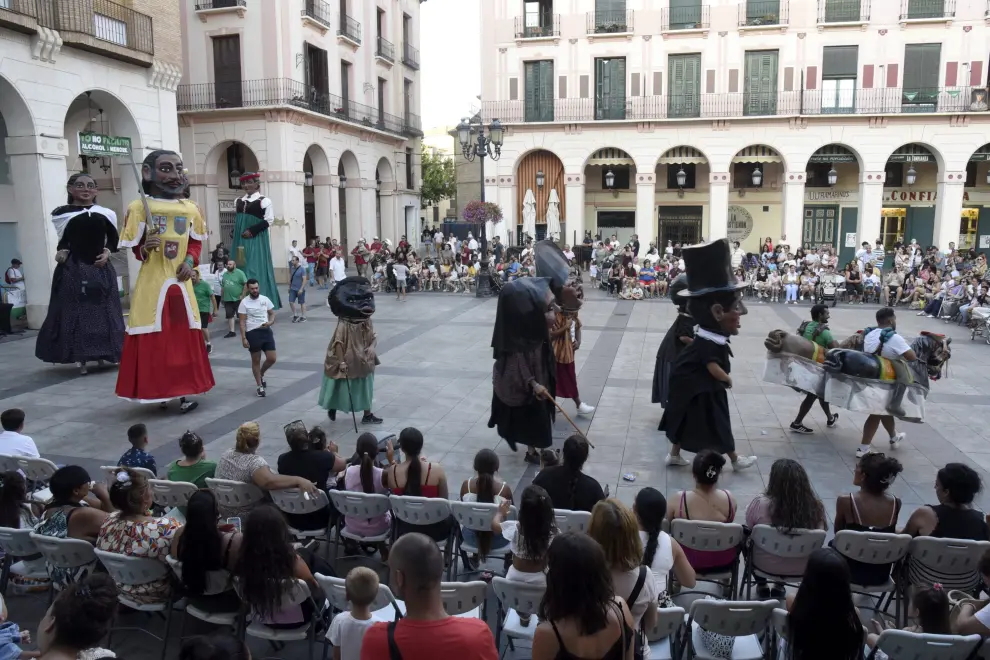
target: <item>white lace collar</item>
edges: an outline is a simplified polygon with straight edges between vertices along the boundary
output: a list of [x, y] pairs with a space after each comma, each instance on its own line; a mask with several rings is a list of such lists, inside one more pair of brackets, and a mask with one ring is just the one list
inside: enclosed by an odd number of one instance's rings
[[696, 337], [700, 337], [708, 340], [720, 345], [726, 345], [728, 342], [728, 337], [710, 331], [700, 327], [696, 327]]

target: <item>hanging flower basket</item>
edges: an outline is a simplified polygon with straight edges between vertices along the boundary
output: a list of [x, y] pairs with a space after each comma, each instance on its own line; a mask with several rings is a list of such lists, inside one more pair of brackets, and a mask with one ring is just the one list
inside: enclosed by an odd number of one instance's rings
[[498, 204], [490, 202], [483, 202], [475, 200], [467, 204], [463, 212], [463, 218], [466, 222], [482, 224], [490, 221], [494, 223], [498, 223], [502, 221], [502, 211]]

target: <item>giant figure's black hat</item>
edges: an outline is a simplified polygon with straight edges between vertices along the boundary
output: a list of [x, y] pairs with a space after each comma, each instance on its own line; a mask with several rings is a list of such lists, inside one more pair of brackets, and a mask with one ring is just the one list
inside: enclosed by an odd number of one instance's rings
[[687, 288], [679, 292], [680, 296], [695, 297], [713, 293], [735, 291], [746, 287], [748, 283], [738, 281], [732, 271], [730, 249], [728, 239], [720, 239], [713, 242], [682, 248], [682, 257], [684, 261], [687, 278]]
[[549, 278], [551, 289], [556, 296], [569, 279], [569, 266], [567, 258], [557, 244], [549, 240], [544, 240], [536, 243], [534, 247], [536, 272], [537, 277]]

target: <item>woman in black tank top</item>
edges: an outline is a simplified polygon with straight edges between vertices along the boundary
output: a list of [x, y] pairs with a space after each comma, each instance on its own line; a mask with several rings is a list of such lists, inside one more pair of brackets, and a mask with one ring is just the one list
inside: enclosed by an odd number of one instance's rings
[[939, 504], [920, 507], [913, 513], [903, 531], [914, 536], [930, 536], [938, 538], [950, 538], [976, 540], [990, 540], [990, 535], [984, 514], [972, 507], [973, 501], [982, 488], [982, 483], [978, 473], [967, 465], [960, 463], [949, 463], [938, 471], [935, 486], [935, 491]]

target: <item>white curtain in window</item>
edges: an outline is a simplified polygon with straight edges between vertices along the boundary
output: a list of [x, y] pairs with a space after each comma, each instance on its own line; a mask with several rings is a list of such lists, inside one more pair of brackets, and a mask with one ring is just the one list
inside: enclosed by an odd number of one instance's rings
[[127, 46], [127, 26], [125, 22], [102, 14], [94, 13], [94, 36], [101, 40], [124, 46]]
[[849, 108], [853, 108], [856, 79], [827, 79], [822, 81], [822, 108], [826, 109]]

